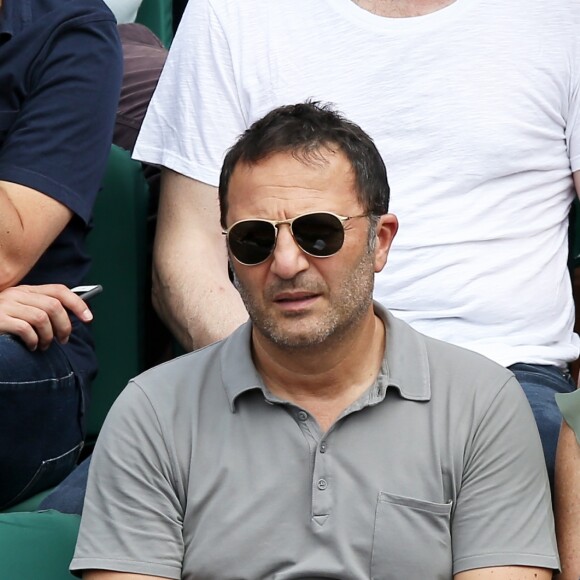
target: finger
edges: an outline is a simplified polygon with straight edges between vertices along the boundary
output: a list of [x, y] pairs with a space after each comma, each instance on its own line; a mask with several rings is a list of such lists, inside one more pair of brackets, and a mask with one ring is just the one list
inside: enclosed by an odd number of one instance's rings
[[[29, 291], [27, 287], [15, 287], [6, 290], [0, 294], [0, 311], [15, 320], [20, 320], [28, 324], [37, 335], [38, 347], [44, 350], [49, 347], [54, 337], [61, 342], [67, 342], [72, 328], [68, 313], [65, 309], [60, 300], [51, 296], [34, 291]], [[28, 334], [25, 325], [18, 325], [17, 332]], [[14, 328], [15, 321], [10, 323]]]
[[59, 300], [62, 305], [84, 322], [89, 322], [93, 320], [93, 315], [86, 303], [66, 286], [59, 284], [46, 284], [48, 285], [30, 286], [26, 288], [31, 292], [46, 296], [50, 296]]
[[34, 350], [42, 344], [43, 347], [52, 340], [53, 336], [52, 327], [48, 321], [48, 316], [43, 311], [31, 306], [21, 304], [17, 302], [8, 302], [4, 299], [0, 304], [0, 332], [16, 336], [20, 338], [30, 350]]
[[39, 340], [36, 332], [29, 323], [23, 320], [2, 315], [0, 315], [0, 334], [7, 334], [18, 337], [25, 345], [29, 350], [34, 351], [37, 349]]
[[31, 313], [32, 319], [27, 319], [36, 331], [39, 337], [39, 347], [43, 350], [49, 347], [54, 338], [61, 343], [67, 343], [72, 329], [72, 324], [68, 313], [61, 301], [50, 296], [39, 296], [41, 305]]

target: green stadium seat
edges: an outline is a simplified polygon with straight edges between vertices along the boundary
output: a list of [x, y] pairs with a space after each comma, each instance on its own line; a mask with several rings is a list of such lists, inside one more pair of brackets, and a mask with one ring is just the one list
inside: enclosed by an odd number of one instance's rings
[[173, 11], [172, 0], [143, 0], [138, 13], [136, 21], [148, 27], [162, 42], [166, 48], [170, 47], [173, 37]]
[[4, 580], [70, 580], [75, 577], [67, 570], [73, 555], [81, 517], [49, 510], [42, 512], [0, 513], [0, 577]]
[[145, 320], [147, 309], [150, 309], [149, 261], [147, 236], [148, 202], [148, 187], [139, 162], [132, 160], [128, 152], [112, 145], [102, 189], [99, 193], [94, 212], [94, 227], [88, 237], [88, 249], [93, 261], [86, 283], [103, 285], [103, 292], [90, 301], [90, 306], [94, 316], [92, 327], [99, 367], [99, 373], [91, 388], [88, 422], [88, 440], [95, 440], [111, 404], [130, 379], [145, 369], [146, 350], [145, 335]]

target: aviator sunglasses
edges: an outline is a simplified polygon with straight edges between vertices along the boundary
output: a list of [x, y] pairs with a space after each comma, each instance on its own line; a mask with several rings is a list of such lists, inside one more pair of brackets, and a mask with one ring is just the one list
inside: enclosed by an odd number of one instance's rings
[[241, 264], [248, 266], [261, 264], [269, 258], [275, 249], [279, 225], [288, 224], [293, 238], [302, 251], [311, 256], [319, 258], [329, 257], [337, 253], [343, 246], [345, 235], [344, 225], [348, 220], [365, 217], [369, 214], [350, 216], [342, 216], [329, 212], [313, 212], [300, 215], [290, 219], [282, 220], [250, 219], [240, 220], [221, 233], [227, 236], [227, 243], [232, 255]]

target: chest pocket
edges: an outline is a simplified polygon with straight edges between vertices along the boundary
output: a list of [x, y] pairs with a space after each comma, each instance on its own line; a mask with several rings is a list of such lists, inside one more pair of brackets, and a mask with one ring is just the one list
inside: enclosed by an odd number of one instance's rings
[[400, 580], [404, 578], [442, 580], [449, 580], [452, 576], [452, 552], [450, 527], [451, 503], [435, 503], [388, 493], [380, 492], [377, 503], [371, 562], [371, 580]]
[[19, 111], [0, 111], [0, 150], [2, 146], [5, 138], [14, 123], [18, 117]]

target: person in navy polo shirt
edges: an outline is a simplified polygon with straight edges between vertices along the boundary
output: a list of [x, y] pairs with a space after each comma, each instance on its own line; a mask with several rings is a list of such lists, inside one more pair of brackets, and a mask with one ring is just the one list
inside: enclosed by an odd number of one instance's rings
[[88, 386], [97, 366], [87, 323], [93, 318], [86, 304], [68, 289], [82, 282], [90, 263], [83, 247], [93, 206], [105, 168], [112, 137], [122, 75], [122, 55], [114, 17], [101, 0], [0, 0], [0, 510], [59, 482], [73, 469], [82, 446], [84, 408]]

